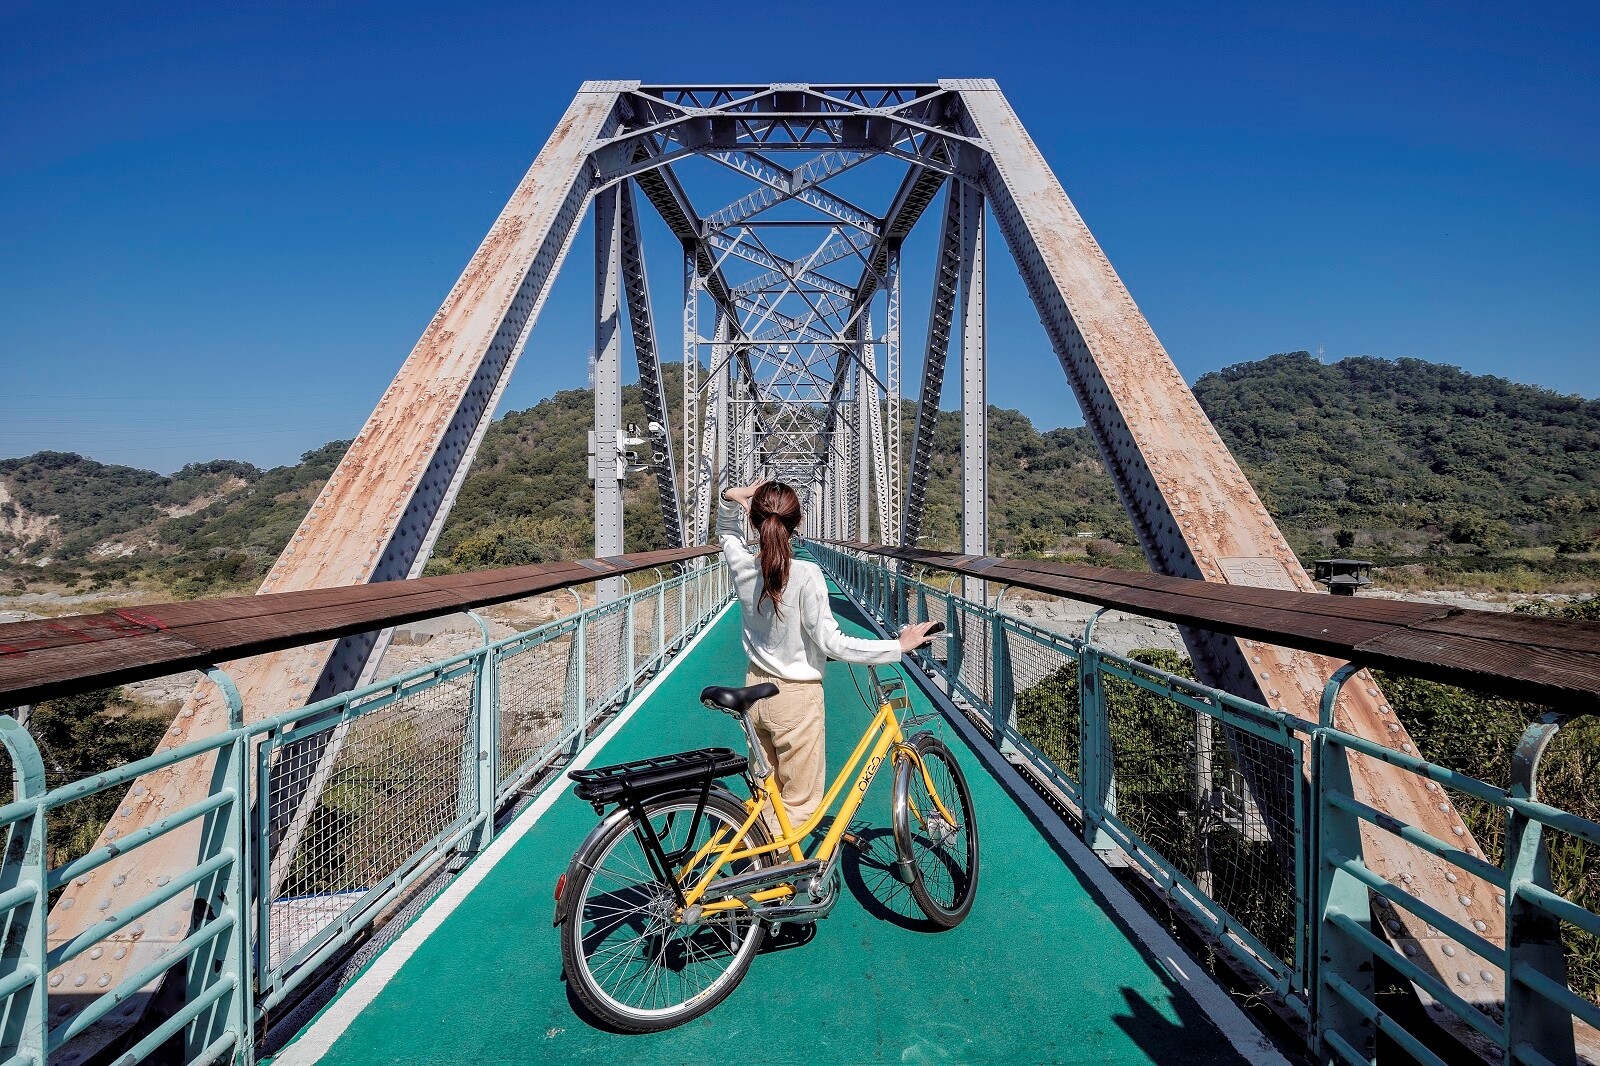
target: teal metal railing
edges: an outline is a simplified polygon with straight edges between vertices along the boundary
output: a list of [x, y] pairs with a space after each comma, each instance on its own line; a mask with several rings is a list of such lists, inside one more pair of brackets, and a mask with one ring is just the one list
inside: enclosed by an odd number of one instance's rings
[[[1095, 614], [1079, 638], [1040, 628], [853, 552], [811, 542], [812, 555], [862, 609], [890, 631], [910, 621], [943, 620], [950, 637], [916, 658], [922, 667], [1007, 755], [1079, 815], [1084, 838], [1099, 854], [1127, 859], [1163, 890], [1168, 900], [1305, 1026], [1312, 1051], [1321, 1061], [1374, 1062], [1379, 1033], [1422, 1063], [1443, 1063], [1447, 1055], [1380, 1005], [1375, 963], [1381, 962], [1427, 994], [1453, 1020], [1446, 1026], [1458, 1044], [1489, 1062], [1570, 1063], [1595, 1054], [1600, 1007], [1568, 986], [1566, 943], [1600, 937], [1600, 915], [1552, 891], [1549, 854], [1552, 834], [1600, 848], [1600, 825], [1537, 800], [1538, 763], [1565, 719], [1552, 713], [1528, 728], [1514, 756], [1511, 788], [1497, 787], [1333, 727], [1333, 708], [1356, 667], [1341, 668], [1326, 684], [1320, 721], [1308, 721], [1178, 676], [1160, 664], [1117, 654], [1094, 642]], [[1477, 802], [1502, 818], [1504, 846], [1496, 859], [1439, 838], [1356, 799], [1351, 776], [1365, 759], [1422, 778], [1441, 804]], [[1496, 891], [1498, 928], [1444, 914], [1409, 890], [1410, 876], [1388, 879], [1363, 862], [1363, 833], [1391, 835], [1428, 860], [1444, 864], [1465, 908], [1473, 891]], [[1400, 933], [1402, 915], [1444, 942], [1439, 968], [1406, 942], [1402, 951], [1384, 933]]]
[[[229, 730], [47, 792], [39, 748], [13, 718], [0, 716], [0, 735], [15, 768], [15, 799], [0, 810], [7, 845], [0, 869], [0, 1065], [85, 1062], [111, 1022], [122, 1031], [153, 1002], [146, 1025], [121, 1039], [119, 1062], [141, 1062], [165, 1047], [163, 1060], [253, 1062], [255, 1037], [265, 1017], [442, 863], [480, 851], [493, 836], [497, 814], [558, 758], [582, 748], [603, 715], [624, 703], [732, 599], [724, 565], [697, 567], [602, 605], [585, 607], [576, 593], [573, 614], [497, 641], [480, 618], [481, 646], [314, 704], [248, 723], [239, 693], [223, 670], [207, 671], [214, 694], [229, 707]], [[209, 775], [207, 797], [110, 843], [51, 867], [47, 845], [54, 812], [159, 771]], [[147, 878], [152, 891], [63, 942], [50, 918], [51, 907], [95, 905], [72, 894], [85, 875], [109, 865], [119, 878]], [[157, 841], [170, 854], [193, 856], [179, 868], [149, 866]]]

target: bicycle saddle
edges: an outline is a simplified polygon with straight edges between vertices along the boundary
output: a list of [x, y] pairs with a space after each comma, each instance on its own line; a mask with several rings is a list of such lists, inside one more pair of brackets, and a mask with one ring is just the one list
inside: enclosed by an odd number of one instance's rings
[[741, 715], [746, 714], [756, 702], [776, 695], [780, 691], [777, 685], [770, 683], [764, 683], [743, 688], [733, 687], [711, 686], [704, 688], [700, 696], [702, 704], [710, 708]]

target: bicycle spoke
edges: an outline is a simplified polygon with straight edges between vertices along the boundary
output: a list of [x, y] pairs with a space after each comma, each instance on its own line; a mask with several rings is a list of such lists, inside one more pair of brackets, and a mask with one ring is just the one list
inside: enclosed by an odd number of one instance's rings
[[932, 750], [924, 754], [922, 772], [912, 771], [908, 798], [909, 842], [923, 892], [931, 903], [942, 910], [954, 911], [968, 895], [971, 883], [970, 810], [953, 766], [942, 752]]
[[[580, 964], [607, 1000], [631, 1013], [650, 1015], [672, 1010], [704, 993], [726, 977], [738, 962], [757, 926], [751, 915], [712, 916], [693, 926], [678, 925], [672, 920], [673, 900], [655, 876], [637, 828], [620, 832], [587, 874], [580, 914]], [[729, 824], [729, 813], [709, 809], [697, 822], [690, 806], [651, 817], [663, 850], [692, 855], [710, 840], [728, 841], [738, 832], [739, 824]], [[718, 865], [707, 857], [679, 873], [681, 884], [691, 884]], [[734, 873], [757, 865], [747, 860], [723, 868]]]

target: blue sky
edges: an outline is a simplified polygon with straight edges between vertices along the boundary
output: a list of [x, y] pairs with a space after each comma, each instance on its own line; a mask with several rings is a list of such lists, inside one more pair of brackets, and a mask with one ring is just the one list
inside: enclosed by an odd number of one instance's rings
[[[1594, 4], [1019, 4], [803, 5], [776, 12], [753, 5], [385, 4], [0, 4], [0, 457], [51, 447], [168, 471], [190, 461], [231, 456], [270, 466], [358, 428], [583, 79], [868, 81], [973, 76], [997, 78], [1186, 376], [1289, 349], [1424, 358], [1594, 397], [1600, 392], [1600, 25]], [[991, 399], [1049, 426], [1078, 423], [1078, 411], [1009, 261], [991, 266]], [[556, 389], [583, 386], [592, 329], [591, 261], [581, 235], [502, 408], [523, 408]], [[915, 243], [906, 250], [910, 283], [928, 268]], [[672, 301], [672, 268], [660, 275], [657, 301]], [[920, 344], [921, 312], [911, 307], [909, 344]]]

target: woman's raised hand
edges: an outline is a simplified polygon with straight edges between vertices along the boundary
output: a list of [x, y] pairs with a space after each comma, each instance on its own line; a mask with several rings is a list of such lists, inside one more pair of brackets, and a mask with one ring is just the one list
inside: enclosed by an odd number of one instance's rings
[[729, 500], [740, 504], [748, 510], [751, 500], [758, 489], [767, 482], [762, 481], [743, 486], [731, 486], [724, 490], [723, 495]]
[[908, 625], [902, 629], [899, 635], [899, 642], [903, 651], [909, 653], [914, 651], [929, 641], [931, 632], [937, 628], [943, 629], [942, 622], [923, 622]]

